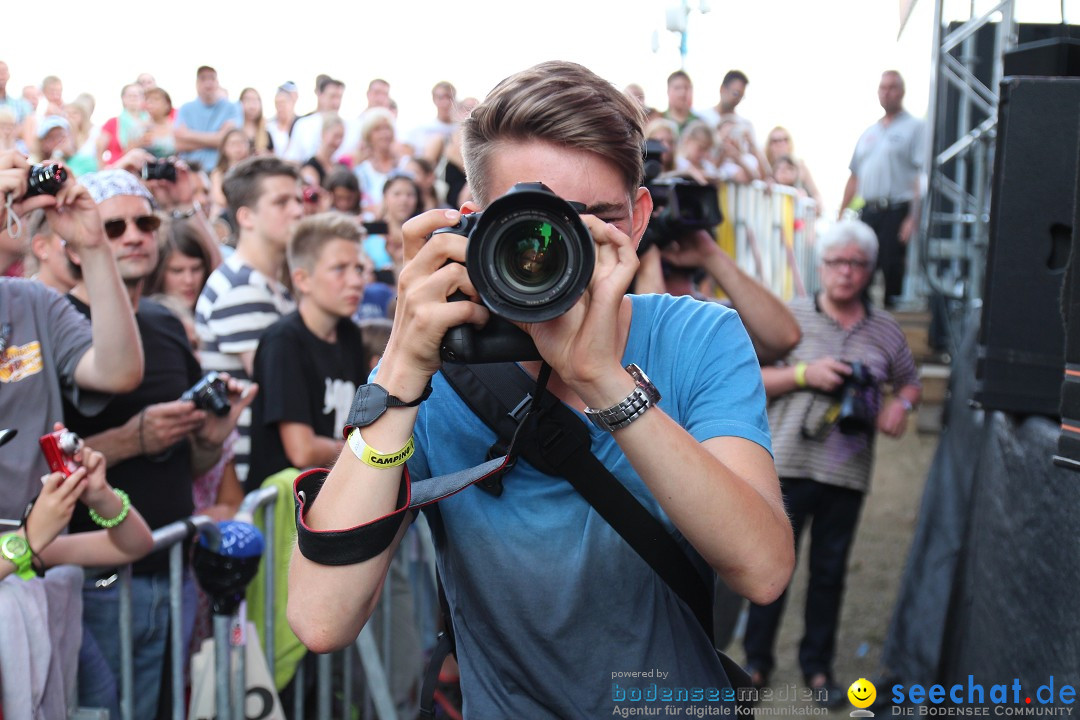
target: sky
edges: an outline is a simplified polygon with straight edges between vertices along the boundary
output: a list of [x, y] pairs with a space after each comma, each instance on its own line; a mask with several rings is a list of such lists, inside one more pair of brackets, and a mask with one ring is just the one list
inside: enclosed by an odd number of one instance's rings
[[[666, 107], [665, 79], [671, 71], [683, 67], [695, 82], [695, 106], [716, 105], [720, 81], [727, 69], [740, 68], [751, 80], [739, 112], [754, 122], [759, 141], [775, 124], [787, 127], [833, 213], [840, 199], [852, 150], [859, 134], [882, 114], [875, 92], [882, 70], [898, 69], [907, 80], [906, 108], [921, 117], [927, 108], [932, 37], [933, 1], [918, 0], [904, 33], [899, 37], [899, 0], [706, 0], [687, 0], [687, 56], [680, 58], [678, 35], [664, 29], [667, 9], [680, 7], [679, 0], [461, 0], [418, 0], [390, 2], [313, 0], [303, 3], [189, 0], [179, 3], [113, 0], [104, 7], [73, 0], [53, 0], [49, 5], [50, 23], [44, 25], [40, 6], [30, 3], [4, 3], [5, 26], [24, 30], [6, 33], [0, 56], [11, 67], [10, 93], [53, 73], [62, 79], [66, 100], [87, 91], [98, 100], [94, 121], [100, 124], [120, 111], [119, 89], [141, 72], [151, 72], [178, 105], [195, 97], [195, 68], [205, 64], [217, 67], [221, 83], [234, 99], [247, 85], [259, 89], [269, 116], [275, 87], [290, 79], [300, 86], [299, 112], [314, 108], [314, 77], [323, 72], [346, 81], [342, 114], [355, 117], [364, 107], [364, 90], [372, 77], [385, 77], [398, 104], [400, 133], [434, 115], [429, 89], [439, 79], [454, 82], [460, 96], [482, 96], [503, 77], [541, 61], [555, 59], [580, 62], [620, 87], [634, 81], [644, 87], [649, 105]], [[1021, 21], [1057, 22], [1061, 16], [1060, 0], [1025, 0], [1016, 4]], [[945, 18], [968, 18], [970, 1], [946, 0]], [[1080, 17], [1080, 0], [1064, 0], [1066, 11]], [[992, 3], [976, 0], [975, 7], [988, 8]]]

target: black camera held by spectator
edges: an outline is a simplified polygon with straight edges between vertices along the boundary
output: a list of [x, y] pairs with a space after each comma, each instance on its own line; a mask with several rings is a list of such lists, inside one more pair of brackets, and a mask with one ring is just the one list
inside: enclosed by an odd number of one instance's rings
[[41, 195], [56, 195], [68, 178], [68, 172], [62, 165], [55, 163], [33, 165], [29, 170], [28, 179], [28, 186], [24, 198], [28, 198]]
[[[518, 183], [484, 211], [466, 215], [454, 226], [438, 230], [434, 233], [452, 233], [467, 236], [466, 268], [481, 300], [494, 315], [481, 330], [467, 324], [453, 328], [444, 337], [442, 353], [443, 360], [466, 363], [520, 361], [540, 359], [532, 339], [509, 321], [533, 323], [544, 322], [561, 316], [577, 303], [591, 280], [595, 263], [595, 251], [593, 238], [579, 216], [584, 206], [561, 199], [541, 183]], [[460, 294], [452, 299], [466, 299]]]
[[822, 442], [835, 427], [844, 435], [873, 434], [876, 428], [876, 419], [879, 402], [879, 387], [869, 367], [861, 361], [840, 360], [851, 368], [850, 374], [844, 376], [844, 380], [836, 389], [824, 396], [830, 400], [826, 409], [821, 413], [821, 403], [815, 402], [808, 407], [801, 431], [802, 437]]
[[652, 196], [654, 205], [653, 215], [639, 245], [639, 255], [653, 245], [661, 249], [687, 233], [703, 229], [711, 231], [724, 220], [719, 204], [718, 188], [710, 184], [703, 185], [680, 177], [660, 178], [662, 167], [660, 158], [666, 147], [660, 140], [646, 140], [643, 153], [644, 165], [644, 183]]
[[877, 386], [869, 367], [858, 361], [843, 361], [851, 367], [851, 374], [847, 376], [835, 394], [839, 397], [839, 412], [836, 423], [841, 433], [849, 435], [864, 433], [873, 433], [875, 429]]
[[143, 166], [142, 173], [142, 178], [144, 181], [159, 180], [164, 180], [170, 182], [177, 182], [177, 171], [175, 161], [168, 159], [161, 159], [148, 162]]
[[197, 409], [210, 411], [222, 418], [229, 413], [231, 407], [228, 396], [228, 389], [224, 379], [216, 372], [209, 372], [200, 381], [181, 395], [181, 400], [194, 402]]

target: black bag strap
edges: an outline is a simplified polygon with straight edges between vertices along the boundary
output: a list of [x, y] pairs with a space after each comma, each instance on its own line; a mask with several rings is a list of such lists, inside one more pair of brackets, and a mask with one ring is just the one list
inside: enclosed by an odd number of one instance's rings
[[[564, 477], [616, 531], [654, 570], [690, 608], [711, 641], [712, 635], [712, 595], [704, 579], [669, 532], [592, 453], [589, 430], [573, 411], [548, 392], [541, 400], [535, 428], [526, 428], [520, 443], [520, 456], [542, 472]], [[514, 363], [476, 365], [444, 365], [442, 371], [451, 386], [474, 412], [506, 442], [516, 428], [515, 409], [529, 404], [523, 401], [534, 389], [534, 381]]]

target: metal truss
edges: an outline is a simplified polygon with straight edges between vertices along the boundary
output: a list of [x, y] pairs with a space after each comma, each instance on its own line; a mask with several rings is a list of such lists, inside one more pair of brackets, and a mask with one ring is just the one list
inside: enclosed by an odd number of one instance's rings
[[[930, 289], [950, 298], [970, 303], [980, 300], [983, 289], [988, 239], [993, 149], [996, 136], [998, 96], [1003, 70], [1003, 55], [1017, 44], [1017, 27], [1014, 16], [1014, 0], [997, 1], [980, 13], [972, 0], [969, 18], [950, 30], [944, 24], [943, 0], [935, 0], [931, 79], [927, 117], [927, 190], [923, 200], [919, 240], [908, 254], [908, 270], [905, 283], [905, 299], [924, 298]], [[996, 27], [992, 80], [989, 87], [976, 77], [976, 32], [988, 25]], [[954, 88], [960, 100], [953, 118], [945, 112], [946, 90]], [[941, 147], [948, 138], [956, 138], [946, 147]]]

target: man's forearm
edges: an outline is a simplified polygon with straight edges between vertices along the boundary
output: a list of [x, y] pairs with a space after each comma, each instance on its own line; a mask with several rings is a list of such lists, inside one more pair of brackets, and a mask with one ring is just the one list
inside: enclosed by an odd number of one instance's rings
[[850, 205], [856, 192], [857, 182], [856, 176], [852, 173], [849, 177], [844, 190], [838, 214], [839, 217], [843, 217], [844, 210], [846, 210]]
[[190, 441], [193, 475], [197, 477], [204, 474], [216, 465], [222, 456], [222, 446], [214, 444], [207, 443], [192, 435]]
[[140, 413], [123, 425], [109, 429], [85, 439], [86, 444], [101, 452], [105, 456], [107, 467], [112, 467], [128, 459], [140, 455], [142, 451], [139, 436]]
[[783, 302], [767, 288], [756, 281], [740, 269], [733, 259], [723, 252], [719, 251], [709, 256], [704, 268], [714, 278], [731, 300], [732, 306], [739, 314], [747, 331], [753, 342], [760, 362], [766, 364], [774, 362], [788, 353], [801, 339], [801, 331], [793, 315]]
[[218, 132], [207, 132], [195, 131], [182, 126], [176, 126], [174, 133], [175, 141], [177, 150], [182, 152], [208, 148], [211, 149], [216, 149], [220, 143], [222, 133]]
[[93, 350], [93, 365], [90, 389], [106, 391], [127, 391], [137, 385], [143, 374], [143, 353], [140, 337], [129, 297], [120, 277], [118, 268], [109, 248], [103, 247], [80, 250], [82, 273], [93, 312], [91, 319]]

